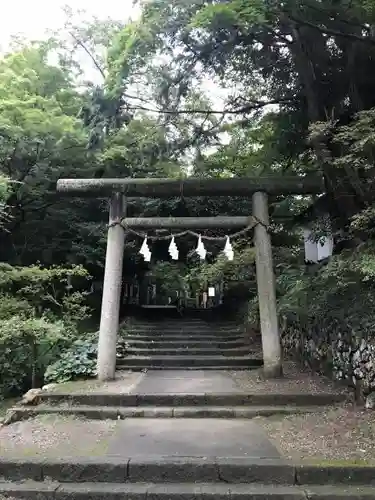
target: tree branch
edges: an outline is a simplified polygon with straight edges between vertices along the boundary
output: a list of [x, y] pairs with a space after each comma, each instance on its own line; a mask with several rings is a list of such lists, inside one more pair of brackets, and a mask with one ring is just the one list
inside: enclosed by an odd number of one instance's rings
[[362, 37], [352, 33], [345, 33], [332, 29], [322, 26], [317, 25], [308, 21], [300, 19], [294, 16], [287, 12], [286, 13], [290, 20], [300, 25], [307, 26], [317, 30], [328, 35], [330, 35], [349, 39], [361, 42], [370, 45], [375, 46], [375, 39], [367, 37]]
[[98, 63], [93, 55], [83, 42], [79, 39], [77, 38], [73, 32], [69, 31], [69, 34], [73, 37], [76, 42], [86, 53], [89, 57], [104, 79], [106, 78], [106, 76], [103, 70]]
[[252, 111], [261, 109], [269, 105], [274, 105], [281, 104], [290, 103], [295, 100], [291, 98], [286, 98], [284, 99], [276, 99], [264, 102], [262, 101], [253, 101], [253, 102], [236, 109], [211, 110], [196, 108], [198, 109], [183, 109], [179, 110], [161, 109], [151, 108], [143, 106], [130, 106], [129, 109], [136, 110], [140, 110], [157, 113], [164, 114], [174, 115], [187, 114], [218, 114], [222, 115], [231, 114], [245, 114]]

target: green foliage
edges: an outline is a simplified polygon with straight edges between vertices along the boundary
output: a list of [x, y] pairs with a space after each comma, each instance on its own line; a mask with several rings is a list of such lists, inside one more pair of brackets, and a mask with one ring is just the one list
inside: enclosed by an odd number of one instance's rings
[[25, 318], [29, 318], [33, 316], [33, 307], [27, 300], [19, 298], [15, 296], [7, 294], [0, 294], [0, 320], [8, 320], [15, 316], [17, 316]]
[[2, 376], [0, 386], [0, 397], [15, 394], [31, 386], [35, 387], [42, 384], [46, 367], [59, 356], [61, 349], [66, 348], [77, 338], [80, 324], [90, 316], [90, 310], [86, 303], [85, 292], [77, 290], [70, 292], [69, 284], [75, 280], [82, 286], [81, 279], [85, 284], [88, 274], [81, 266], [44, 268], [39, 265], [27, 267], [15, 267], [2, 263], [0, 267], [0, 364], [2, 368]]
[[255, 257], [254, 248], [246, 246], [246, 242], [242, 241], [233, 244], [234, 254], [234, 260], [229, 262], [223, 254], [219, 254], [211, 263], [207, 261], [190, 266], [186, 275], [185, 279], [194, 296], [195, 292], [200, 292], [210, 286], [218, 284], [223, 284], [224, 292], [226, 297], [238, 297], [241, 304], [255, 294]]
[[98, 333], [89, 335], [86, 335], [84, 339], [80, 338], [73, 342], [69, 348], [63, 351], [59, 359], [49, 366], [48, 367], [45, 374], [45, 378], [47, 382], [55, 382], [60, 383], [83, 378], [96, 377], [97, 344], [98, 342]]
[[367, 244], [359, 247], [354, 251], [346, 251], [332, 258], [327, 264], [305, 269], [291, 266], [283, 270], [282, 274], [278, 277], [279, 307], [281, 315], [298, 315], [302, 317], [311, 318], [318, 322], [329, 318], [358, 325], [371, 324], [371, 328], [366, 327], [365, 331], [370, 332], [375, 326], [372, 313], [372, 305], [374, 295], [373, 278], [375, 274], [375, 257], [373, 244]]
[[149, 278], [152, 283], [156, 284], [158, 290], [161, 296], [167, 299], [167, 297], [176, 298], [176, 292], [179, 292], [183, 294], [187, 291], [185, 278], [186, 270], [185, 266], [178, 263], [160, 262], [154, 264], [146, 276]]
[[[57, 355], [59, 351], [68, 341], [67, 333], [63, 322], [51, 322], [43, 318], [27, 318], [25, 309], [18, 315], [10, 315], [8, 310], [8, 318], [1, 319], [0, 326], [0, 364], [1, 368], [0, 389], [0, 398], [14, 395], [31, 386], [35, 387], [39, 383], [43, 381], [43, 374], [48, 365]], [[13, 308], [16, 304], [10, 304], [8, 300], [8, 304]]]
[[196, 267], [191, 270], [190, 274], [191, 280], [196, 280], [201, 284], [216, 284], [222, 281], [227, 283], [231, 282], [252, 280], [254, 276], [254, 271], [255, 255], [253, 247], [249, 247], [241, 248], [234, 244], [233, 247], [235, 253], [233, 261], [229, 261], [224, 255], [220, 254], [216, 260], [212, 263], [205, 262]]
[[5, 226], [5, 225], [10, 219], [7, 208], [7, 200], [9, 195], [10, 187], [10, 183], [8, 178], [0, 174], [0, 232]]
[[222, 30], [228, 27], [246, 28], [247, 26], [265, 22], [266, 18], [266, 8], [265, 3], [261, 0], [252, 0], [251, 3], [246, 0], [234, 0], [224, 3], [217, 3], [208, 5], [198, 12], [190, 23], [191, 28], [204, 28], [214, 30]]
[[37, 265], [26, 267], [16, 267], [0, 263], [0, 290], [7, 294], [11, 293], [23, 301], [26, 300], [29, 305], [33, 310], [35, 315], [49, 314], [51, 316], [69, 318], [69, 322], [73, 324], [78, 322], [86, 318], [90, 312], [88, 308], [85, 304], [85, 292], [77, 290], [70, 294], [70, 288], [75, 280], [80, 286], [80, 288], [85, 287], [85, 283], [89, 276], [86, 270], [81, 266], [72, 266], [69, 268], [54, 266], [47, 268]]

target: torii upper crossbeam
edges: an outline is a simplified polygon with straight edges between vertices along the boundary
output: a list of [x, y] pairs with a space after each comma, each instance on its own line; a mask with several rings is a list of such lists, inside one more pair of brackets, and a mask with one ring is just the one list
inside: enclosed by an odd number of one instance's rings
[[278, 177], [271, 176], [267, 177], [221, 178], [188, 178], [184, 179], [164, 178], [123, 178], [101, 179], [60, 179], [57, 183], [57, 191], [70, 196], [107, 196], [119, 191], [129, 197], [149, 197], [166, 198], [184, 196], [188, 197], [195, 196], [250, 196], [256, 192], [264, 192], [271, 195], [292, 194], [320, 194], [323, 190], [323, 182], [321, 177], [317, 176], [302, 177], [292, 176]]

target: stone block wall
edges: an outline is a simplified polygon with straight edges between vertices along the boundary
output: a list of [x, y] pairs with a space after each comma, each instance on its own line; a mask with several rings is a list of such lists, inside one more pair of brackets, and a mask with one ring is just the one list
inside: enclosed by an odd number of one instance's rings
[[280, 320], [280, 324], [283, 346], [285, 353], [317, 372], [324, 374], [335, 380], [342, 381], [351, 387], [362, 392], [364, 396], [375, 391], [375, 336], [361, 334], [343, 320], [331, 318], [324, 322], [319, 322], [313, 319], [292, 317], [288, 318], [284, 316]]

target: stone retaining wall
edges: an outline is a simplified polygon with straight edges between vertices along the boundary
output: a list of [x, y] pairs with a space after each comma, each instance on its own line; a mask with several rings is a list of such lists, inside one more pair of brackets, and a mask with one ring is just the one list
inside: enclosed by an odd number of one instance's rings
[[305, 319], [281, 317], [280, 325], [283, 346], [286, 354], [299, 360], [304, 366], [308, 366], [315, 371], [326, 375], [335, 380], [343, 381], [365, 395], [375, 391], [375, 336], [365, 338], [357, 333], [354, 329], [343, 321], [332, 318], [323, 323]]

